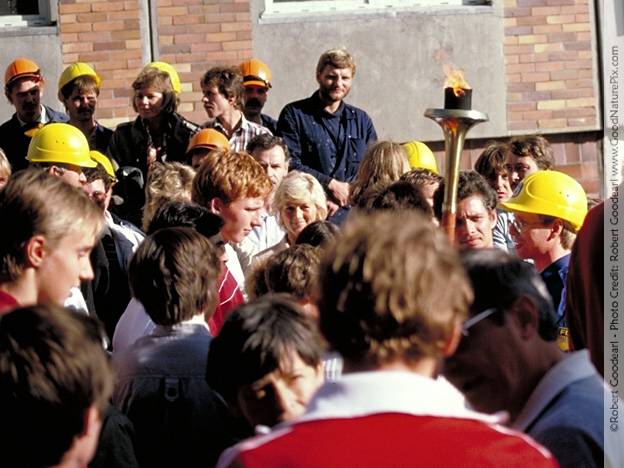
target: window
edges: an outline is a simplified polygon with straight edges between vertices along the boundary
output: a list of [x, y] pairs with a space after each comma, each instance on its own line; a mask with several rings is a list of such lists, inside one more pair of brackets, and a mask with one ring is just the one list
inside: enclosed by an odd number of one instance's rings
[[57, 0], [5, 0], [0, 2], [0, 27], [17, 27], [40, 26], [49, 25], [56, 20], [56, 16]]
[[309, 13], [326, 13], [348, 11], [354, 11], [375, 10], [395, 8], [428, 7], [476, 5], [487, 5], [491, 4], [491, 0], [265, 0], [265, 14], [271, 15]]

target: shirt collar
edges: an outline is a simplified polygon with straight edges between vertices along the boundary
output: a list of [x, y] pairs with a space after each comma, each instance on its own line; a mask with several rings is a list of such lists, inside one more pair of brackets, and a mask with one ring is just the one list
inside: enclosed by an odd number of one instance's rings
[[[49, 118], [47, 110], [44, 105], [40, 105], [41, 108], [39, 120], [35, 123], [45, 124], [49, 122]], [[21, 127], [23, 127], [31, 124], [29, 124], [25, 122], [20, 119], [17, 113], [15, 115]]]

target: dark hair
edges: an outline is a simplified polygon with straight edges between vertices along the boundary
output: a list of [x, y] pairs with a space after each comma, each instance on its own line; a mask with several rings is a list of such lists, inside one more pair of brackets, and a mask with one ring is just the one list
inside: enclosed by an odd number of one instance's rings
[[195, 229], [198, 232], [208, 238], [218, 234], [224, 222], [221, 217], [211, 212], [206, 208], [196, 203], [180, 201], [171, 201], [165, 203], [159, 207], [148, 226], [147, 231], [148, 235], [153, 233], [159, 229], [170, 227], [187, 227]]
[[433, 215], [431, 208], [426, 199], [421, 192], [419, 188], [408, 182], [403, 181], [399, 181], [391, 184], [380, 193], [373, 202], [372, 208], [376, 210], [391, 210], [395, 211], [412, 210], [418, 210], [431, 219]]
[[153, 87], [159, 92], [163, 94], [161, 110], [161, 114], [171, 114], [176, 111], [179, 103], [179, 97], [174, 91], [170, 76], [167, 72], [161, 70], [153, 67], [149, 67], [142, 70], [132, 84], [133, 93], [131, 101], [134, 110], [138, 113], [138, 108], [135, 101], [136, 95], [140, 89]]
[[281, 292], [291, 294], [299, 300], [311, 297], [317, 285], [318, 273], [321, 257], [321, 253], [318, 248], [308, 245], [294, 245], [270, 257], [266, 262], [264, 266], [264, 278], [268, 291], [277, 293]]
[[85, 168], [83, 171], [86, 177], [88, 182], [92, 182], [100, 179], [103, 181], [106, 192], [115, 184], [116, 180], [108, 174], [102, 165], [98, 163], [98, 165], [94, 168]]
[[69, 99], [74, 90], [85, 91], [94, 90], [97, 95], [99, 95], [100, 91], [95, 78], [92, 76], [86, 75], [82, 75], [72, 80], [66, 84], [61, 88], [60, 93], [65, 99]]
[[162, 228], [146, 238], [140, 245], [131, 260], [129, 267], [129, 278], [132, 295], [141, 302], [152, 321], [159, 325], [173, 325], [189, 319], [203, 311], [208, 316], [213, 313], [217, 294], [217, 280], [221, 266], [216, 253], [208, 239], [193, 229], [186, 227]]
[[277, 146], [279, 146], [284, 152], [285, 157], [285, 161], [288, 161], [290, 157], [287, 145], [286, 145], [281, 137], [275, 136], [267, 133], [263, 133], [256, 136], [250, 140], [246, 147], [246, 151], [253, 156], [253, 151], [257, 149], [265, 150], [269, 150]]
[[508, 148], [507, 144], [496, 142], [488, 142], [475, 163], [474, 170], [489, 181], [494, 180], [499, 173], [506, 172], [505, 165]]
[[540, 170], [552, 169], [554, 166], [554, 160], [552, 148], [549, 142], [542, 135], [530, 135], [526, 136], [519, 136], [511, 138], [508, 145], [510, 152], [519, 157], [530, 157], [535, 160], [536, 164]]
[[72, 445], [75, 438], [84, 433], [86, 412], [93, 406], [103, 415], [113, 388], [113, 378], [97, 326], [91, 318], [56, 307], [46, 306], [34, 306], [14, 310], [0, 319], [0, 410], [3, 420], [0, 430], [3, 466], [17, 466], [40, 467], [57, 465]]
[[316, 367], [321, 363], [321, 341], [315, 325], [300, 309], [296, 303], [283, 294], [270, 294], [247, 304], [240, 306], [229, 315], [219, 333], [212, 341], [208, 353], [206, 378], [209, 385], [218, 392], [233, 406], [237, 406], [237, 392], [240, 387], [254, 382], [279, 368], [284, 361], [290, 359], [292, 351], [297, 353], [303, 362], [309, 366]]
[[413, 184], [417, 186], [427, 185], [436, 183], [440, 183], [445, 179], [441, 176], [428, 169], [422, 168], [416, 168], [402, 175], [399, 180], [408, 182]]
[[202, 86], [213, 86], [217, 87], [219, 93], [223, 95], [227, 99], [234, 98], [237, 108], [242, 108], [244, 92], [243, 77], [239, 68], [237, 67], [218, 66], [209, 69], [202, 77], [200, 82]]
[[339, 228], [334, 224], [326, 220], [320, 220], [309, 224], [300, 232], [294, 244], [307, 244], [316, 247], [323, 247], [335, 240], [335, 239], [339, 233]]
[[[461, 260], [470, 280], [474, 293], [474, 301], [471, 307], [471, 314], [475, 314], [489, 308], [496, 308], [504, 311], [510, 308], [517, 299], [524, 296], [532, 300], [540, 314], [539, 333], [542, 338], [547, 341], [552, 341], [556, 339], [558, 329], [556, 316], [551, 298], [543, 281], [532, 265], [499, 249], [469, 249], [461, 252]], [[504, 323], [505, 314], [494, 314], [491, 319], [501, 324]]]
[[[485, 179], [481, 175], [474, 171], [461, 171], [459, 175], [457, 198], [458, 202], [472, 196], [480, 196], [486, 209], [492, 210], [496, 208], [497, 202], [497, 197], [496, 193]], [[434, 194], [434, 203], [433, 207], [435, 215], [439, 220], [442, 216], [442, 207], [445, 187], [445, 183], [443, 180]]]

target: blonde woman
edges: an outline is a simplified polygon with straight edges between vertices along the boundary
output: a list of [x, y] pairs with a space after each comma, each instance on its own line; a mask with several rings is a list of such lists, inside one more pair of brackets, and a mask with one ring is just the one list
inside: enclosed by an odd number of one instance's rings
[[289, 246], [294, 245], [298, 235], [309, 224], [316, 221], [324, 220], [328, 214], [325, 192], [317, 179], [309, 174], [297, 171], [293, 171], [286, 175], [277, 189], [274, 197], [273, 208], [277, 214], [279, 223], [286, 233], [282, 241], [270, 248], [263, 251], [256, 255], [255, 261], [259, 263]]

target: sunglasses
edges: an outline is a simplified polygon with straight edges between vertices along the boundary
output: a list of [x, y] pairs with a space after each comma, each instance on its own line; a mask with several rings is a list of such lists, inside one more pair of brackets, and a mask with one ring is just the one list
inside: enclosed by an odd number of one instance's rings
[[464, 322], [462, 329], [462, 335], [467, 338], [470, 335], [469, 330], [479, 323], [492, 315], [500, 310], [499, 308], [489, 308], [471, 317]]

